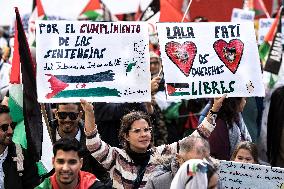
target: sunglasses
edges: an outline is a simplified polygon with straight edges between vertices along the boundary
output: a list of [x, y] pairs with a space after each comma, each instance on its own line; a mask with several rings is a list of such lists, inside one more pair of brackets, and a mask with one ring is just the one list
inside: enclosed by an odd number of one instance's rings
[[66, 119], [67, 117], [67, 116], [72, 120], [76, 120], [78, 117], [79, 113], [73, 112], [57, 112], [58, 118], [61, 119]]
[[152, 127], [147, 127], [149, 128], [143, 128], [145, 129], [139, 128], [130, 129], [129, 131], [135, 133], [135, 134], [139, 134], [142, 133], [142, 129], [145, 133], [151, 133], [152, 131]]
[[6, 132], [8, 130], [9, 126], [14, 130], [15, 126], [16, 128], [17, 123], [15, 122], [11, 122], [13, 123], [0, 125], [0, 129], [4, 132]]

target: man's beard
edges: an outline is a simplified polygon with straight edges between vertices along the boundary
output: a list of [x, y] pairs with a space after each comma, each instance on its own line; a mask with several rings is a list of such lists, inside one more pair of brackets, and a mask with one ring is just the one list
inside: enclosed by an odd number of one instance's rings
[[0, 139], [0, 144], [6, 146], [10, 145], [12, 143], [12, 139], [13, 135], [11, 134], [7, 135], [5, 135], [1, 141]]

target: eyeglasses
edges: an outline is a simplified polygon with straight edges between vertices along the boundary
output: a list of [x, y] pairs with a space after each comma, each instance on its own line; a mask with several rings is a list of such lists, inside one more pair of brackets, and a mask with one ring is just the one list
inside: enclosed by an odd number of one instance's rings
[[139, 134], [142, 133], [142, 129], [145, 133], [151, 133], [152, 131], [152, 127], [147, 127], [149, 128], [143, 128], [145, 129], [139, 128], [130, 129], [129, 131], [135, 133], [135, 134]]
[[78, 117], [79, 113], [73, 112], [57, 112], [58, 118], [61, 119], [66, 119], [67, 117], [67, 116], [72, 120], [76, 120]]
[[15, 122], [11, 122], [13, 123], [0, 125], [0, 129], [4, 132], [6, 132], [7, 131], [9, 126], [14, 130], [15, 126], [16, 128], [17, 123]]

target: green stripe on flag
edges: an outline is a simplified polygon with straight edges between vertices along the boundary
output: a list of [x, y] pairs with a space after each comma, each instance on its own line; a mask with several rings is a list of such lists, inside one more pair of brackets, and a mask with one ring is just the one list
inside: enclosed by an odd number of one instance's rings
[[27, 149], [27, 142], [25, 129], [23, 111], [23, 95], [22, 84], [14, 84], [10, 87], [9, 92], [9, 99], [8, 104], [10, 111], [10, 117], [11, 115], [13, 121], [18, 123], [14, 130], [13, 139], [12, 139], [14, 143], [20, 144], [23, 148]]
[[12, 139], [14, 143], [20, 144], [23, 148], [27, 149], [27, 142], [25, 128], [24, 121], [20, 121], [22, 122], [18, 122], [16, 128], [15, 126], [13, 137]]
[[120, 93], [119, 91], [115, 89], [111, 89], [104, 87], [98, 87], [96, 88], [85, 89], [73, 90], [65, 90], [59, 93], [52, 98], [54, 98], [77, 97], [97, 97], [112, 96], [116, 96], [120, 97]]
[[168, 95], [171, 96], [181, 96], [190, 95], [190, 93], [188, 92], [175, 92], [171, 94]]
[[35, 189], [52, 189], [52, 185], [50, 179], [50, 177], [45, 179], [44, 180], [41, 184], [34, 188]]
[[271, 90], [274, 86], [278, 79], [278, 75], [274, 74], [271, 73], [268, 85], [268, 86]]
[[265, 61], [267, 56], [268, 56], [270, 48], [270, 44], [268, 42], [264, 42], [260, 45], [259, 50], [259, 54], [261, 61]]
[[85, 15], [88, 19], [93, 20], [97, 20], [100, 16], [101, 18], [101, 15], [95, 11], [91, 10], [91, 11], [84, 12], [83, 15]]
[[38, 173], [40, 176], [41, 176], [49, 172], [47, 170], [41, 161], [39, 161], [38, 163], [37, 161]]

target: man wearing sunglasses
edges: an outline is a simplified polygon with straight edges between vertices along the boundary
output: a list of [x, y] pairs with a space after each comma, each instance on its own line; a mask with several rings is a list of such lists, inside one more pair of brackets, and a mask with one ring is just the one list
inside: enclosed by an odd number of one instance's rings
[[[62, 138], [71, 138], [69, 139], [75, 138], [79, 141], [82, 147], [84, 152], [83, 157], [83, 165], [81, 170], [92, 173], [101, 181], [107, 185], [111, 185], [111, 180], [108, 173], [95, 158], [93, 158], [89, 152], [86, 147], [86, 137], [84, 131], [84, 123], [82, 119], [83, 114], [81, 110], [81, 105], [74, 103], [60, 103], [56, 105], [55, 118], [54, 122], [51, 124], [50, 131], [53, 145], [57, 141]], [[42, 178], [50, 176], [55, 172], [53, 170]]]
[[39, 184], [40, 180], [37, 171], [37, 167], [35, 163], [25, 150], [21, 148], [21, 146], [12, 142], [13, 132], [16, 125], [12, 120], [9, 114], [10, 111], [8, 107], [4, 105], [0, 105], [0, 189], [4, 188], [9, 189], [9, 188], [26, 189], [32, 189]]

